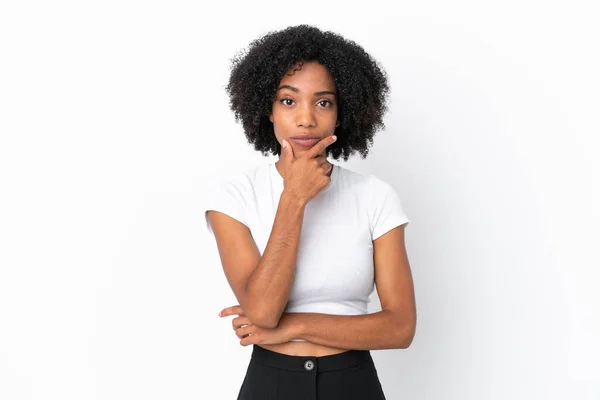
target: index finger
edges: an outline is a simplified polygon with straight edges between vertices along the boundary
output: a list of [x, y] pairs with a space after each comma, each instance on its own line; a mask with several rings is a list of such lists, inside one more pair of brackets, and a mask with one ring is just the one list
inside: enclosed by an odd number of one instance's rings
[[223, 309], [219, 314], [220, 317], [224, 317], [230, 315], [238, 314], [243, 314], [244, 312], [240, 305], [235, 305], [237, 306], [233, 306]]
[[328, 146], [333, 143], [337, 140], [337, 137], [334, 135], [330, 136], [329, 136], [322, 139], [306, 152], [304, 156], [308, 158], [313, 158], [315, 157], [323, 150]]

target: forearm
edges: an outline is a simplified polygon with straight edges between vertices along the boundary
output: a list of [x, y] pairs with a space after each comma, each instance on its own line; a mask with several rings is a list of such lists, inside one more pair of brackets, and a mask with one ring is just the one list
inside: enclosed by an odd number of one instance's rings
[[275, 327], [286, 306], [293, 282], [296, 265], [298, 248], [305, 207], [305, 203], [284, 191], [281, 195], [278, 207], [269, 239], [262, 256], [257, 266], [250, 276], [246, 284], [246, 294], [254, 299], [253, 303], [260, 304], [260, 313], [263, 324], [268, 327]]
[[312, 343], [338, 348], [362, 350], [388, 349], [407, 348], [414, 338], [415, 325], [402, 320], [395, 312], [387, 310], [365, 315], [334, 315], [315, 313], [285, 313], [294, 332], [294, 338], [304, 339]]

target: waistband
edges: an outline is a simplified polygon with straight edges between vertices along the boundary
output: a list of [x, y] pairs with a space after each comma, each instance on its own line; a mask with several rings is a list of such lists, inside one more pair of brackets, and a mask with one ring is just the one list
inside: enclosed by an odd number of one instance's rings
[[317, 357], [311, 356], [293, 356], [281, 353], [274, 352], [255, 344], [251, 356], [251, 362], [255, 362], [259, 364], [286, 370], [301, 372], [323, 372], [340, 370], [357, 366], [363, 364], [375, 365], [374, 364], [369, 350], [349, 350], [341, 353]]

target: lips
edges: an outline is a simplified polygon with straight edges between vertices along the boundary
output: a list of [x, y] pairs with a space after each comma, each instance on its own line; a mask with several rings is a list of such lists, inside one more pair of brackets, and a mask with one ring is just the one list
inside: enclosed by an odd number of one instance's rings
[[293, 142], [300, 146], [305, 147], [311, 147], [321, 140], [321, 138], [315, 135], [307, 134], [301, 133], [303, 134], [297, 134], [290, 138]]
[[305, 139], [301, 138], [291, 138], [292, 141], [296, 144], [303, 147], [311, 147], [313, 146], [321, 140], [318, 138], [309, 138]]

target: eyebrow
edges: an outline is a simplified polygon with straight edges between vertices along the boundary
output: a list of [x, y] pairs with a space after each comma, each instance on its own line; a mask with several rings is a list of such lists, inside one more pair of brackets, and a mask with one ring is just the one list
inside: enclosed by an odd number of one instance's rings
[[[300, 90], [297, 88], [293, 86], [289, 85], [282, 85], [276, 90], [287, 89], [291, 90], [294, 92], [298, 93]], [[336, 96], [336, 93], [331, 91], [325, 90], [327, 91], [323, 91], [315, 92], [314, 95], [317, 96], [321, 96], [326, 94], [330, 94]]]

